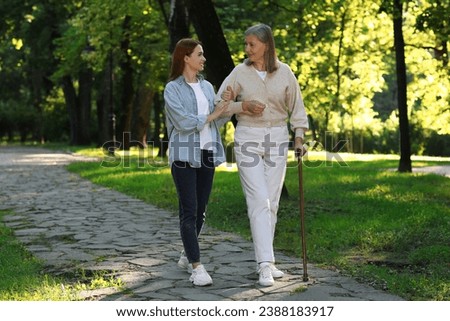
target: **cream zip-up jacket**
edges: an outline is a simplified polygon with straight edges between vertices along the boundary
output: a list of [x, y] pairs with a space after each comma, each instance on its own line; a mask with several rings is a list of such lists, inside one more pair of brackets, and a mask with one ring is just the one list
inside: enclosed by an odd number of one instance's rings
[[[222, 92], [229, 86], [233, 89], [235, 96], [235, 101], [229, 105], [229, 112], [236, 113], [236, 117], [240, 125], [252, 127], [269, 127], [286, 125], [289, 120], [291, 128], [295, 133], [296, 137], [304, 137], [304, 132], [309, 129], [307, 115], [305, 109], [301, 92], [297, 79], [287, 64], [278, 61], [278, 69], [272, 73], [267, 73], [265, 80], [260, 77], [254, 67], [242, 63], [236, 66], [222, 84], [216, 96], [215, 101], [217, 103], [222, 100], [221, 97]], [[242, 112], [242, 101], [257, 100], [267, 105], [261, 116], [254, 116]]]

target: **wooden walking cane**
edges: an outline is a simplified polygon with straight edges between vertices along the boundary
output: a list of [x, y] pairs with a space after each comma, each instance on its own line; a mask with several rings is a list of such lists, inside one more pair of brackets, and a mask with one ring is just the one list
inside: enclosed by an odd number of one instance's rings
[[302, 250], [303, 272], [303, 281], [305, 282], [309, 280], [307, 270], [307, 264], [306, 245], [305, 228], [304, 205], [303, 181], [302, 151], [300, 150], [296, 150], [297, 157], [298, 163], [298, 169], [299, 191], [299, 200], [300, 216], [301, 230]]

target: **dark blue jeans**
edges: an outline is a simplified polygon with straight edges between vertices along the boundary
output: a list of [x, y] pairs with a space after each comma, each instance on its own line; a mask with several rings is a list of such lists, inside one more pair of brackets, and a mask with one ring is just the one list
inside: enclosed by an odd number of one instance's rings
[[190, 263], [200, 262], [200, 252], [198, 239], [206, 217], [206, 209], [212, 186], [215, 169], [214, 165], [212, 161], [213, 155], [211, 151], [202, 150], [202, 166], [199, 168], [193, 168], [187, 162], [175, 161], [172, 165], [171, 170], [178, 196], [179, 204], [180, 233], [186, 256]]

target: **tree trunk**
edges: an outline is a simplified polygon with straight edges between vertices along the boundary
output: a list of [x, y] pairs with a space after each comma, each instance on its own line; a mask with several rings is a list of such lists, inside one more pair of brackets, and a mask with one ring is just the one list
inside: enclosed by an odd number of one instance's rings
[[189, 28], [189, 24], [188, 15], [184, 0], [171, 0], [171, 9], [168, 23], [170, 41], [169, 46], [169, 52], [172, 53], [174, 49], [177, 42], [181, 39], [185, 38], [190, 37]]
[[161, 132], [161, 126], [164, 121], [164, 114], [163, 110], [164, 102], [161, 98], [161, 95], [158, 93], [156, 93], [153, 98], [154, 113], [155, 127], [153, 130], [153, 139], [155, 145], [159, 148], [158, 157], [165, 157], [168, 149], [168, 143], [169, 139], [168, 134], [166, 129], [164, 132], [162, 140], [159, 135]]
[[207, 79], [218, 89], [224, 80], [233, 69], [234, 65], [221, 25], [213, 4], [211, 0], [186, 0], [189, 14], [199, 39], [202, 43], [207, 59], [206, 69]]
[[400, 139], [400, 160], [398, 168], [398, 172], [412, 172], [410, 140], [408, 115], [407, 104], [407, 90], [406, 69], [404, 47], [404, 41], [402, 29], [403, 16], [402, 13], [403, 8], [402, 4], [402, 0], [394, 0], [393, 24], [394, 28], [394, 42], [396, 57], [396, 69], [398, 92], [397, 100], [398, 100], [399, 119]]
[[[121, 130], [117, 132], [122, 133], [121, 137], [124, 137], [124, 133], [128, 133], [128, 138], [131, 133], [131, 128], [132, 114], [134, 93], [133, 82], [133, 69], [131, 63], [131, 57], [128, 53], [129, 45], [129, 25], [131, 17], [130, 16], [126, 16], [123, 23], [124, 37], [121, 43], [121, 49], [125, 59], [120, 65], [123, 72], [122, 83], [121, 107], [120, 126]], [[123, 139], [122, 144], [123, 150], [130, 150], [130, 139]]]
[[62, 85], [67, 111], [69, 116], [70, 132], [70, 145], [85, 145], [89, 144], [91, 140], [90, 133], [91, 96], [92, 82], [92, 72], [89, 70], [84, 70], [79, 73], [79, 92], [77, 96], [76, 90], [71, 77], [66, 75], [62, 79]]
[[[206, 72], [208, 80], [218, 89], [224, 80], [234, 68], [234, 63], [231, 58], [231, 54], [227, 43], [218, 17], [213, 4], [211, 0], [186, 0], [187, 7], [196, 32], [203, 45], [207, 59]], [[231, 119], [234, 127], [238, 124], [235, 115], [233, 115]]]
[[43, 131], [43, 112], [42, 107], [43, 97], [46, 97], [50, 90], [50, 86], [48, 83], [46, 86], [46, 79], [45, 72], [37, 68], [32, 68], [30, 78], [31, 78], [31, 82], [32, 104], [37, 116], [33, 124], [25, 125], [23, 129], [24, 131], [21, 135], [21, 142], [25, 142], [28, 131], [31, 131], [34, 139], [42, 143], [44, 142]]
[[78, 106], [78, 118], [77, 135], [78, 139], [76, 144], [82, 145], [86, 145], [90, 144], [91, 140], [91, 133], [90, 129], [91, 113], [92, 81], [93, 83], [92, 74], [92, 70], [87, 69], [80, 72], [79, 77], [79, 81]]
[[108, 144], [112, 141], [112, 135], [110, 127], [110, 115], [112, 101], [110, 101], [112, 98], [111, 89], [111, 75], [110, 64], [107, 63], [105, 67], [103, 78], [101, 81], [101, 86], [102, 90], [99, 94], [97, 101], [97, 108], [98, 130], [98, 145], [106, 148]]
[[133, 121], [133, 127], [135, 130], [132, 134], [132, 138], [135, 143], [141, 148], [147, 148], [147, 132], [149, 128], [149, 123], [152, 103], [154, 95], [154, 91], [148, 87], [142, 87], [138, 90], [135, 105]]
[[74, 145], [77, 144], [78, 138], [78, 121], [77, 104], [78, 106], [76, 93], [71, 77], [69, 76], [64, 76], [62, 79], [62, 87], [64, 95], [67, 112], [68, 112], [70, 128], [70, 145]]
[[[168, 23], [169, 35], [170, 39], [169, 48], [169, 52], [172, 54], [177, 42], [181, 39], [188, 37], [190, 37], [189, 26], [189, 22], [188, 15], [186, 7], [184, 0], [171, 0], [171, 8]], [[164, 133], [164, 137], [161, 141], [158, 133], [154, 133], [154, 142], [159, 148], [158, 157], [165, 157], [168, 147], [168, 134], [166, 130]], [[160, 111], [160, 107], [159, 96], [155, 95], [154, 103], [154, 107], [155, 123], [158, 123], [161, 119]]]

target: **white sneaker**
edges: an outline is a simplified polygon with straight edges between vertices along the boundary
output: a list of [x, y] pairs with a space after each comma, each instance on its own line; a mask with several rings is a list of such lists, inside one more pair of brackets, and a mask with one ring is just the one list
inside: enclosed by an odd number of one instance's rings
[[187, 258], [184, 254], [184, 252], [182, 252], [180, 256], [180, 258], [178, 262], [178, 266], [183, 269], [187, 271], [188, 273], [192, 273], [192, 264], [190, 264]]
[[271, 265], [267, 263], [262, 263], [258, 271], [259, 275], [259, 284], [262, 286], [270, 286], [274, 285], [274, 280], [272, 274]]
[[[273, 279], [274, 278], [282, 278], [284, 276], [284, 272], [283, 272], [276, 267], [275, 264], [267, 262], [271, 265], [270, 266]], [[256, 268], [257, 273], [259, 273], [259, 263]]]
[[284, 276], [284, 272], [283, 272], [277, 268], [274, 264], [270, 264], [271, 272], [273, 278], [282, 278]]
[[194, 285], [201, 286], [211, 285], [213, 283], [212, 279], [205, 269], [203, 265], [201, 264], [196, 267], [196, 268], [192, 270], [192, 273], [189, 279]]

